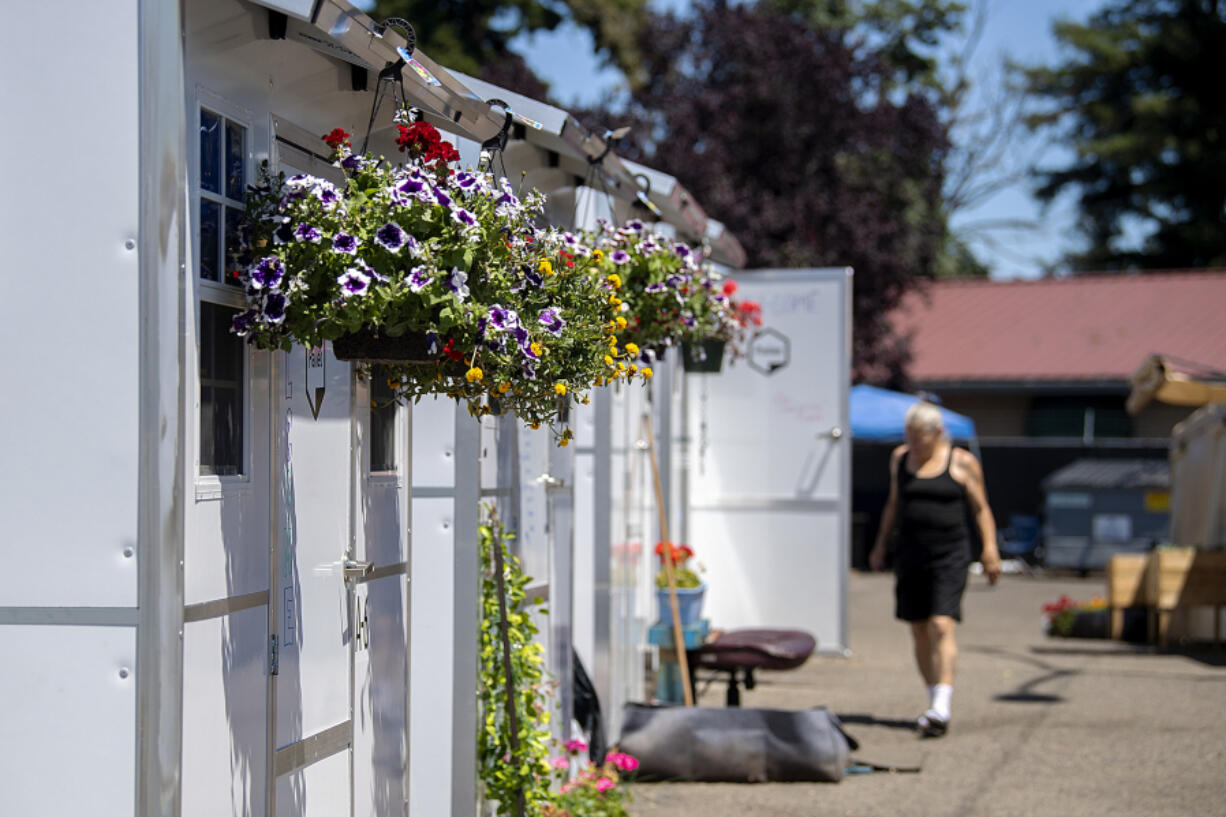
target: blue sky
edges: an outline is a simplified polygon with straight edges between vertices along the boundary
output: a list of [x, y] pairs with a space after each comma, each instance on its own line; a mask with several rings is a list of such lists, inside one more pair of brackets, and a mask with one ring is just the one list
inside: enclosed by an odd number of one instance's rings
[[[991, 245], [977, 240], [972, 245], [978, 256], [993, 268], [995, 278], [1034, 277], [1066, 251], [1078, 246], [1074, 230], [1075, 210], [1070, 200], [1058, 201], [1042, 214], [1026, 183], [1018, 181], [972, 210], [956, 215], [954, 228], [981, 220], [1018, 220], [1036, 223], [1036, 229], [1017, 232], [990, 231]], [[973, 56], [973, 75], [992, 78], [1005, 57], [1028, 63], [1054, 61], [1059, 54], [1050, 26], [1060, 16], [1083, 22], [1104, 0], [986, 0], [986, 21], [981, 41]], [[551, 84], [554, 97], [566, 104], [598, 102], [606, 92], [616, 88], [621, 78], [616, 71], [601, 68], [594, 54], [592, 41], [587, 32], [574, 26], [565, 26], [556, 31], [518, 38], [514, 45], [534, 70]], [[1060, 150], [1032, 140], [1019, 142], [1016, 153], [1020, 158], [1036, 155], [1049, 161], [1060, 157]], [[689, 4], [686, 0], [668, 0], [658, 5], [681, 9]]]

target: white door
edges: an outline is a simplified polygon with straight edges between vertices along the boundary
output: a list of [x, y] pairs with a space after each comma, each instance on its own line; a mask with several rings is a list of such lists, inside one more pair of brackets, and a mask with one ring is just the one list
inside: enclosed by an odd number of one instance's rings
[[278, 448], [281, 465], [278, 483], [277, 557], [273, 588], [277, 617], [273, 628], [278, 650], [277, 671], [273, 678], [274, 736], [275, 814], [287, 817], [351, 815], [352, 673], [354, 581], [345, 576], [345, 564], [352, 559], [352, 447], [353, 443], [351, 365], [335, 360], [329, 344], [323, 349], [296, 348], [281, 357], [284, 416]]
[[847, 645], [846, 598], [849, 536], [850, 448], [847, 398], [850, 374], [850, 269], [737, 272], [740, 298], [761, 302], [765, 325], [754, 332], [748, 356], [716, 374], [687, 374], [685, 383], [688, 421], [688, 514], [684, 528], [699, 563], [706, 566], [707, 591], [704, 614], [718, 628], [763, 627], [804, 629], [817, 637], [819, 651], [843, 651]]
[[[353, 814], [353, 652], [355, 644], [356, 577], [346, 575], [346, 565], [355, 561], [356, 529], [354, 498], [360, 494], [355, 459], [356, 444], [354, 379], [351, 364], [335, 359], [329, 343], [312, 350], [297, 345], [287, 354], [278, 354], [279, 418], [277, 431], [276, 562], [272, 586], [274, 614], [271, 636], [276, 639], [277, 671], [273, 677], [275, 813], [279, 817], [330, 817]], [[288, 175], [305, 172], [333, 176], [337, 171], [318, 158], [276, 139], [278, 165]], [[286, 125], [277, 122], [277, 136], [282, 137]]]

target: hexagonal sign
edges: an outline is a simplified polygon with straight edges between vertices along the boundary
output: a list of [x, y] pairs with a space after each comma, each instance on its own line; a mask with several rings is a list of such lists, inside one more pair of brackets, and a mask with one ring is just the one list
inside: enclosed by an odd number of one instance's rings
[[787, 336], [773, 328], [766, 328], [756, 332], [749, 345], [747, 358], [749, 366], [765, 375], [770, 375], [787, 366], [790, 361], [790, 341]]

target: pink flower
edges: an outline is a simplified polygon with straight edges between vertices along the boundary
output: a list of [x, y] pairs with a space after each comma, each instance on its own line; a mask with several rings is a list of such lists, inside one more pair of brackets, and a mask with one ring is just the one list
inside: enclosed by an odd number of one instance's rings
[[588, 745], [581, 739], [573, 739], [568, 741], [564, 744], [564, 748], [571, 753], [577, 753], [585, 751], [588, 749]]
[[632, 771], [638, 768], [639, 762], [636, 757], [626, 754], [613, 752], [606, 755], [606, 760], [622, 771]]
[[603, 793], [613, 788], [615, 784], [610, 778], [602, 777], [594, 784], [598, 792]]
[[552, 761], [553, 768], [559, 770], [564, 770], [569, 768], [569, 760], [564, 756], [559, 756]]

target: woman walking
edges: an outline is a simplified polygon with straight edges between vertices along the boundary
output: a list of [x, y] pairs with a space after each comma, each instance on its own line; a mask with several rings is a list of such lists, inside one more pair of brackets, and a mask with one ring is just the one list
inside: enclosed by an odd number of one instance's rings
[[873, 570], [884, 569], [887, 539], [898, 521], [900, 536], [895, 556], [896, 592], [895, 617], [910, 624], [917, 665], [929, 692], [929, 707], [916, 722], [921, 735], [932, 737], [943, 735], [949, 727], [957, 650], [954, 625], [961, 620], [961, 602], [972, 552], [966, 519], [968, 507], [984, 542], [980, 561], [990, 583], [994, 585], [1000, 573], [995, 524], [987, 501], [981, 465], [970, 452], [952, 446], [945, 434], [939, 408], [922, 401], [910, 407], [905, 420], [905, 444], [896, 448], [891, 457], [890, 492], [869, 562]]

